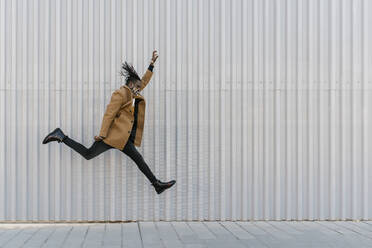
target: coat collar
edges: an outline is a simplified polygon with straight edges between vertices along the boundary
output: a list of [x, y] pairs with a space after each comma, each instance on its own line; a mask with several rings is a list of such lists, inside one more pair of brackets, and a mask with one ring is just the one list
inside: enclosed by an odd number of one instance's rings
[[130, 103], [133, 99], [134, 98], [138, 99], [145, 100], [144, 96], [143, 96], [139, 93], [135, 96], [127, 85], [123, 85], [119, 88], [122, 88], [127, 89], [129, 93], [131, 98], [130, 101]]

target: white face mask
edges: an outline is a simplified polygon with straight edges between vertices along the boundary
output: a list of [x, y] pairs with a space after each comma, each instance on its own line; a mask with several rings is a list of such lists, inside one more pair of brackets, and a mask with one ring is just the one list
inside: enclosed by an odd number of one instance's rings
[[133, 94], [136, 95], [139, 93], [139, 88], [133, 87], [132, 90]]
[[134, 86], [130, 88], [133, 94], [136, 95], [139, 93], [140, 89], [139, 87]]

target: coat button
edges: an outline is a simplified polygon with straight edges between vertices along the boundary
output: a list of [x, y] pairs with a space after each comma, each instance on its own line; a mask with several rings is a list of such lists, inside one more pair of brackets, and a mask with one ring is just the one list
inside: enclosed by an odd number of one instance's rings
[[132, 120], [131, 122], [133, 123], [135, 121]]
[[130, 133], [130, 131], [127, 132]]

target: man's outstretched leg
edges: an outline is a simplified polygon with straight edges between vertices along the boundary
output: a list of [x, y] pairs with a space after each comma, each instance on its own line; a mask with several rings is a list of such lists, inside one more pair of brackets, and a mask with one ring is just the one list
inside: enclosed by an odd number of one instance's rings
[[83, 145], [75, 141], [64, 134], [60, 128], [56, 128], [54, 131], [47, 135], [43, 141], [43, 144], [50, 143], [48, 142], [54, 141], [58, 141], [59, 143], [63, 142], [64, 143], [80, 154], [86, 159], [89, 160], [108, 150], [109, 149], [113, 148], [113, 147], [105, 143], [101, 140], [99, 141], [95, 141], [90, 148], [87, 148]]
[[168, 182], [162, 182], [156, 178], [144, 160], [143, 157], [138, 151], [135, 147], [132, 140], [128, 139], [128, 141], [122, 151], [124, 153], [130, 157], [137, 165], [138, 167], [142, 172], [148, 179], [154, 187], [157, 193], [159, 194], [161, 193], [165, 190], [173, 186], [176, 182], [175, 180], [172, 180]]

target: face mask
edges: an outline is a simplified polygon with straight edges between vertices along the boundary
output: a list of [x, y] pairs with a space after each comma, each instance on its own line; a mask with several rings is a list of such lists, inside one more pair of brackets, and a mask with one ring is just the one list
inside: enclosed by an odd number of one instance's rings
[[137, 95], [138, 94], [140, 90], [140, 86], [137, 87], [137, 84], [135, 84], [131, 87], [130, 88], [131, 90], [134, 95]]
[[139, 93], [139, 88], [134, 87], [132, 88], [132, 92], [135, 96], [136, 95]]

